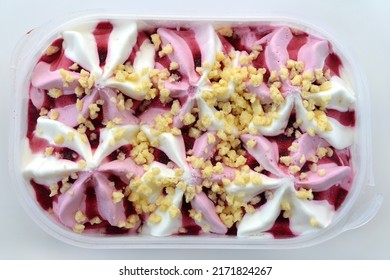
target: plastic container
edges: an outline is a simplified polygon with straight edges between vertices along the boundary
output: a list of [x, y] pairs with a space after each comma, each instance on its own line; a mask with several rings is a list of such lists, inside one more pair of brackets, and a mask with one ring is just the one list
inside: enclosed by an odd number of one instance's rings
[[[116, 13], [96, 12], [69, 17], [46, 24], [27, 33], [16, 49], [12, 61], [14, 103], [11, 112], [13, 122], [10, 126], [10, 135], [9, 164], [13, 182], [21, 203], [33, 220], [47, 232], [62, 241], [78, 246], [94, 248], [195, 248], [250, 249], [297, 248], [316, 244], [332, 238], [345, 231], [362, 226], [373, 218], [379, 209], [382, 202], [382, 197], [376, 193], [372, 172], [371, 155], [370, 115], [369, 94], [365, 78], [360, 66], [330, 30], [326, 31], [312, 23], [307, 22], [287, 16], [266, 16], [253, 19], [231, 18], [196, 18], [186, 19], [178, 17], [164, 17], [154, 18], [122, 13]], [[331, 42], [334, 50], [339, 56], [343, 63], [348, 81], [356, 95], [356, 135], [351, 149], [354, 169], [355, 173], [351, 190], [329, 226], [319, 231], [292, 238], [280, 239], [265, 239], [259, 236], [247, 237], [221, 236], [216, 235], [208, 236], [180, 236], [154, 237], [146, 235], [118, 236], [101, 236], [77, 234], [56, 222], [40, 207], [35, 198], [32, 189], [24, 179], [21, 170], [23, 155], [23, 145], [27, 128], [27, 114], [28, 92], [32, 72], [34, 66], [48, 45], [57, 38], [60, 31], [86, 22], [108, 20], [113, 19], [130, 19], [146, 23], [170, 25], [182, 25], [191, 24], [195, 21], [204, 22], [210, 22], [217, 25], [262, 23], [277, 24], [283, 24], [300, 29], [310, 34], [317, 34]]]

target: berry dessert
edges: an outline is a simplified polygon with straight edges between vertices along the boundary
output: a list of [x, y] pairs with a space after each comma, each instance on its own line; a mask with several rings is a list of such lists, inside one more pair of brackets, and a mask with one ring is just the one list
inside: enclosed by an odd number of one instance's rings
[[139, 234], [157, 236], [184, 235], [212, 235], [260, 236], [268, 238], [292, 238], [328, 227], [348, 195], [354, 176], [350, 147], [353, 143], [355, 120], [355, 96], [343, 77], [343, 63], [328, 40], [285, 25], [247, 24], [224, 26], [201, 23], [173, 26], [158, 25], [139, 21], [111, 20], [84, 24], [62, 31], [41, 55], [32, 72], [29, 92], [26, 139], [23, 173], [39, 204], [56, 222], [77, 233], [100, 235], [132, 235]]

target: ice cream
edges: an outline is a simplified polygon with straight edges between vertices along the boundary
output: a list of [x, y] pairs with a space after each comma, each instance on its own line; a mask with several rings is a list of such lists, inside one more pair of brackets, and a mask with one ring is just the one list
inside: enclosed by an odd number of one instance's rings
[[45, 50], [32, 71], [28, 105], [24, 177], [33, 190], [37, 201], [58, 223], [80, 234], [125, 235], [140, 234], [156, 236], [183, 235], [236, 235], [241, 237], [259, 235], [269, 238], [289, 238], [321, 230], [330, 225], [349, 192], [354, 176], [350, 148], [353, 143], [355, 120], [355, 96], [342, 74], [343, 63], [326, 39], [283, 25], [256, 24], [251, 25], [219, 26], [203, 23], [175, 27], [159, 26], [149, 23], [124, 20], [114, 20], [84, 24], [61, 32], [56, 40]]

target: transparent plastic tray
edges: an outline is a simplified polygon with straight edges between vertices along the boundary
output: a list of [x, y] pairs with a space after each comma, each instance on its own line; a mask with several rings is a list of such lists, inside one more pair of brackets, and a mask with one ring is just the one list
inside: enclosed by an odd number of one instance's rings
[[[58, 239], [68, 243], [84, 247], [97, 248], [216, 248], [225, 249], [294, 248], [303, 247], [319, 243], [334, 237], [345, 231], [360, 227], [372, 219], [379, 209], [383, 198], [377, 194], [372, 173], [371, 155], [370, 98], [366, 81], [362, 68], [345, 47], [336, 37], [332, 30], [326, 30], [312, 22], [286, 16], [265, 16], [251, 19], [243, 18], [187, 18], [163, 16], [159, 18], [122, 13], [96, 12], [89, 12], [70, 16], [54, 21], [49, 22], [27, 33], [16, 48], [12, 60], [11, 69], [13, 76], [13, 102], [11, 112], [9, 161], [10, 171], [13, 180], [13, 184], [22, 205], [34, 221], [47, 232]], [[357, 97], [356, 108], [356, 135], [351, 149], [355, 174], [351, 190], [343, 204], [337, 212], [330, 226], [317, 232], [286, 239], [265, 239], [260, 237], [208, 236], [181, 236], [155, 237], [143, 235], [119, 236], [101, 236], [77, 234], [54, 221], [39, 205], [29, 184], [23, 179], [22, 170], [23, 143], [27, 128], [27, 117], [28, 89], [33, 68], [48, 45], [58, 37], [59, 32], [68, 28], [85, 22], [112, 19], [129, 19], [156, 24], [187, 25], [195, 21], [204, 22], [210, 22], [217, 25], [253, 23], [285, 24], [325, 38], [331, 42], [334, 50], [340, 57], [345, 68], [345, 74]]]

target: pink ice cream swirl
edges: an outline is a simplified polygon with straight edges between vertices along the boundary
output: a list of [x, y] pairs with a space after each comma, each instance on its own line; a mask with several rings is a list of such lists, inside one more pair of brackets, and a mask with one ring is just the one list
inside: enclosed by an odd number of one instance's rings
[[[327, 142], [318, 137], [312, 137], [304, 133], [300, 138], [290, 143], [288, 156], [279, 157], [279, 141], [269, 141], [266, 137], [243, 134], [241, 138], [248, 152], [262, 168], [270, 173], [263, 180], [272, 182], [268, 188], [260, 185], [251, 187], [255, 190], [248, 189], [249, 199], [255, 197], [265, 191], [272, 192], [261, 206], [257, 208], [255, 214], [247, 214], [238, 226], [238, 235], [253, 235], [270, 231], [275, 237], [281, 233], [274, 227], [282, 212], [284, 217], [289, 217], [289, 226], [291, 236], [298, 235], [307, 230], [314, 227], [326, 227], [329, 223], [332, 216], [339, 206], [338, 198], [331, 195], [323, 197], [323, 193], [331, 194], [333, 189], [336, 193], [341, 188], [347, 193], [352, 185], [353, 172], [352, 168], [341, 163], [338, 153], [342, 156], [343, 151], [335, 151], [328, 155], [324, 154], [330, 146]], [[253, 147], [247, 145], [250, 140], [257, 144]], [[302, 193], [306, 194], [310, 192], [308, 196], [300, 196]], [[285, 201], [289, 201], [287, 206], [283, 206]], [[301, 219], [307, 219], [305, 224]], [[273, 184], [279, 185], [276, 189]], [[230, 191], [236, 191], [232, 187]], [[314, 208], [317, 212], [311, 212]]]
[[[262, 24], [233, 26], [223, 30], [209, 24], [199, 23], [184, 27], [149, 26], [123, 20], [113, 20], [64, 31], [33, 68], [29, 93], [29, 114], [27, 134], [30, 160], [25, 169], [25, 176], [33, 186], [39, 202], [46, 201], [45, 208], [63, 225], [75, 231], [108, 234], [146, 234], [157, 236], [188, 234], [235, 234], [241, 236], [270, 234], [274, 237], [290, 237], [327, 227], [351, 188], [354, 176], [349, 148], [353, 139], [355, 97], [341, 78], [342, 63], [327, 40], [287, 26]], [[304, 89], [303, 81], [288, 76], [302, 66], [298, 75], [313, 78], [309, 81], [314, 90]], [[260, 70], [263, 75], [257, 81], [248, 74]], [[228, 164], [227, 151], [234, 162], [239, 157], [242, 163]], [[177, 183], [174, 187], [167, 187], [163, 177]], [[226, 87], [219, 93], [215, 92], [216, 84]], [[277, 90], [282, 96], [275, 96], [275, 81], [280, 83]], [[248, 75], [243, 82], [233, 75]], [[136, 161], [135, 149], [143, 160]], [[326, 79], [327, 85], [319, 89]], [[235, 207], [237, 213], [228, 212]], [[61, 188], [68, 183], [70, 188]]]
[[[160, 146], [156, 148], [160, 150], [170, 159], [171, 165], [160, 164], [154, 165], [167, 174], [175, 168], [181, 168], [183, 172], [180, 179], [189, 187], [204, 189], [203, 183], [204, 178], [202, 174], [202, 169], [198, 167], [194, 167], [192, 163], [187, 160], [187, 152], [185, 146], [183, 136], [175, 136], [169, 133], [164, 133], [156, 137], [150, 134], [148, 127], [153, 126], [153, 121], [157, 115], [163, 115], [169, 111], [152, 107], [140, 116], [140, 121], [143, 125], [140, 130], [144, 130], [150, 139], [156, 139], [160, 140]], [[218, 216], [215, 204], [204, 191], [199, 191], [188, 201], [186, 196], [180, 193], [179, 196], [178, 207], [182, 208], [182, 200], [186, 199], [187, 204], [189, 202], [193, 210], [202, 214], [202, 221], [194, 219], [192, 223], [201, 227], [207, 225], [208, 231], [212, 233], [223, 234], [227, 233], [227, 228]], [[211, 143], [208, 142], [208, 134], [204, 133], [198, 138], [194, 142], [193, 146], [190, 150], [192, 156], [206, 162], [214, 157], [218, 141]], [[167, 229], [158, 229], [159, 225], [156, 226], [157, 229], [151, 229], [151, 231], [155, 230], [154, 235], [166, 235], [178, 233], [180, 226], [185, 227], [188, 222], [183, 221], [175, 226], [175, 223], [166, 218]], [[216, 184], [222, 184], [222, 178], [233, 180], [235, 175], [234, 169], [222, 164], [223, 171], [218, 174], [213, 174], [207, 179]], [[210, 132], [215, 138], [216, 132]], [[157, 157], [156, 162], [160, 161]]]

